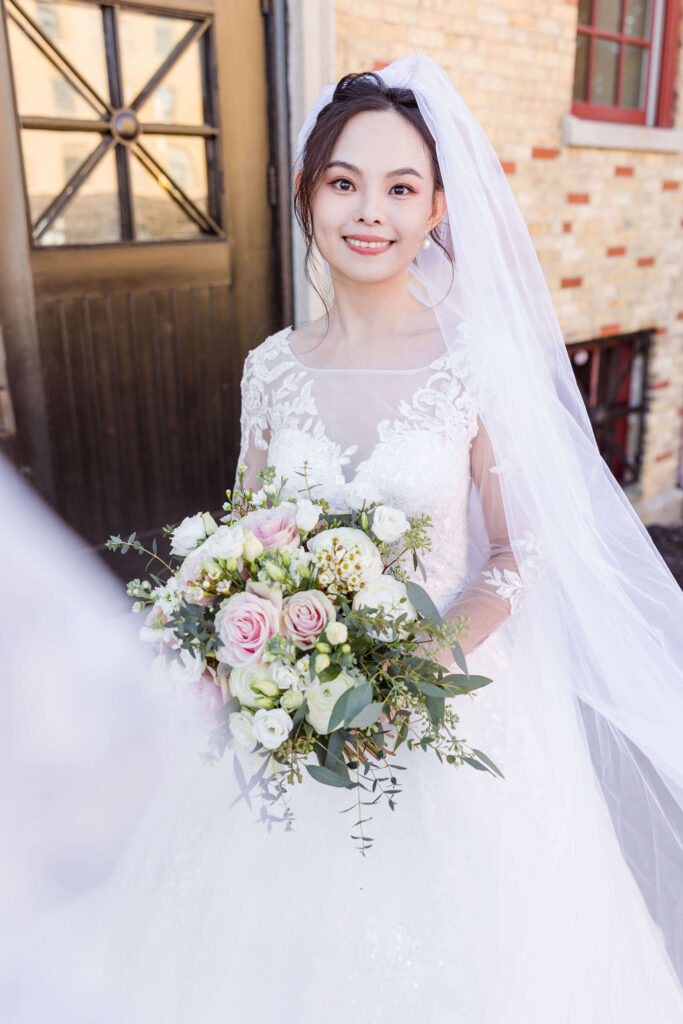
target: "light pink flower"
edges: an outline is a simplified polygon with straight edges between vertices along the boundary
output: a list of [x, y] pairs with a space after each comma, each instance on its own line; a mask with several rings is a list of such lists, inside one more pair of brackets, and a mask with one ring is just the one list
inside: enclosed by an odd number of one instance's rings
[[321, 633], [329, 621], [336, 619], [336, 608], [325, 594], [317, 590], [309, 590], [292, 595], [285, 600], [283, 607], [283, 633], [294, 641], [297, 646], [303, 649], [311, 649], [317, 641]]
[[217, 682], [213, 671], [208, 667], [198, 680], [182, 690], [184, 707], [189, 717], [199, 725], [208, 724], [213, 718], [216, 712], [224, 703], [223, 694], [220, 686]]
[[216, 655], [219, 660], [234, 667], [244, 666], [262, 660], [266, 643], [276, 633], [280, 631], [282, 614], [282, 596], [280, 590], [249, 580], [245, 592], [237, 594], [227, 600], [215, 617], [215, 629], [222, 646], [218, 648]]
[[300, 540], [299, 529], [296, 522], [296, 506], [292, 503], [287, 502], [275, 507], [258, 509], [248, 514], [240, 521], [240, 525], [252, 532], [262, 544], [264, 548], [291, 549], [299, 546]]

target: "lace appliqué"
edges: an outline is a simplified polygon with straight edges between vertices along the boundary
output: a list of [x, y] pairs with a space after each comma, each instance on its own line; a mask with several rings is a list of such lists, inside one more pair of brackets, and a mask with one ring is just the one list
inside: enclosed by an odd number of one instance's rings
[[495, 567], [482, 573], [482, 581], [495, 588], [495, 593], [509, 602], [511, 616], [520, 610], [524, 596], [544, 572], [546, 564], [543, 542], [531, 531], [526, 529], [521, 536], [512, 542], [514, 549], [523, 552], [523, 556], [517, 555], [518, 565], [524, 576], [524, 581], [519, 572], [509, 569], [502, 569]]

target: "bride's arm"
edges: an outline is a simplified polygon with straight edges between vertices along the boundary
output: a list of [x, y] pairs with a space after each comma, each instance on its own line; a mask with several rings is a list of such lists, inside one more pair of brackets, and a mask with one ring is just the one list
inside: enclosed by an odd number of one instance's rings
[[[477, 575], [448, 610], [444, 617], [457, 622], [459, 616], [470, 616], [469, 633], [459, 641], [466, 656], [474, 649], [504, 621], [518, 610], [524, 589], [517, 561], [511, 544], [494, 453], [490, 438], [481, 421], [477, 416], [478, 430], [471, 443], [470, 458], [472, 477], [478, 488], [490, 545], [490, 556]], [[444, 654], [451, 664], [450, 655]]]
[[266, 390], [258, 372], [257, 362], [253, 357], [253, 353], [249, 353], [245, 359], [241, 383], [240, 447], [236, 471], [236, 482], [240, 466], [245, 465], [244, 487], [259, 491], [262, 485], [256, 474], [267, 464], [268, 448], [270, 437], [266, 405]]

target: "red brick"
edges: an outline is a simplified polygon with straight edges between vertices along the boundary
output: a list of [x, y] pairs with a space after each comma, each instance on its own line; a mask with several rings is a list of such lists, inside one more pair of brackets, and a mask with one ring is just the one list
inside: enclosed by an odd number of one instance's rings
[[516, 163], [512, 161], [501, 161], [502, 168], [506, 174], [511, 174], [516, 173]]
[[581, 203], [589, 203], [589, 193], [569, 193], [567, 196], [567, 202], [576, 204]]
[[582, 283], [582, 277], [573, 277], [569, 278], [561, 278], [561, 287], [563, 288], [580, 286]]
[[532, 158], [539, 159], [555, 159], [558, 155], [558, 149], [536, 147], [532, 147]]
[[637, 265], [642, 267], [654, 265], [655, 261], [655, 257], [643, 257], [637, 259]]
[[667, 328], [663, 326], [654, 329], [653, 334], [659, 336], [663, 335], [667, 333]]
[[651, 385], [651, 390], [659, 390], [667, 387], [671, 384], [669, 380], [665, 380], [663, 381], [659, 381]]
[[571, 232], [572, 228], [572, 223], [569, 221], [564, 221], [562, 227], [563, 233], [567, 233]]
[[683, 311], [679, 311], [677, 315], [677, 319], [682, 320], [683, 320]]
[[607, 256], [615, 256], [624, 255], [626, 252], [626, 246], [615, 246], [607, 248]]
[[662, 185], [662, 190], [678, 190], [680, 186], [680, 182], [676, 180], [665, 180]]
[[669, 451], [656, 456], [654, 462], [660, 462], [672, 457], [673, 453], [672, 451]]
[[619, 332], [620, 326], [617, 322], [617, 324], [610, 324], [604, 325], [600, 328], [600, 332], [602, 337], [606, 337], [620, 333]]
[[615, 176], [634, 176], [634, 166], [615, 166]]

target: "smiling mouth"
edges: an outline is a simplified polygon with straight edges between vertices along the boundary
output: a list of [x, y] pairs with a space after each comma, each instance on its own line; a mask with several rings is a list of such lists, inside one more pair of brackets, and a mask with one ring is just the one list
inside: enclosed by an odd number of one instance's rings
[[393, 244], [395, 240], [366, 242], [351, 238], [347, 236], [342, 236], [345, 242], [351, 247], [359, 250], [372, 251], [385, 250], [387, 249]]

